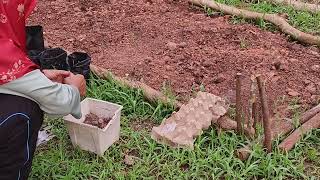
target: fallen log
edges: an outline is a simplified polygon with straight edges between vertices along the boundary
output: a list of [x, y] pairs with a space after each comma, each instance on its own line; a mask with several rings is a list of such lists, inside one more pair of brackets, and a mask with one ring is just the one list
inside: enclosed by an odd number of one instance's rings
[[[281, 124], [282, 125], [276, 126], [273, 130], [273, 138], [277, 138], [278, 136], [285, 135], [292, 131], [295, 127], [293, 123], [288, 121], [286, 121]], [[320, 113], [320, 104], [307, 111], [303, 114], [299, 120], [299, 124], [303, 124], [313, 117], [317, 114]]]
[[226, 14], [238, 16], [247, 19], [256, 19], [254, 20], [262, 19], [271, 23], [278, 27], [281, 31], [289, 35], [293, 38], [303, 43], [320, 46], [320, 37], [311, 35], [312, 34], [305, 33], [295, 28], [288, 23], [285, 19], [280, 16], [276, 14], [260, 13], [241, 9], [223, 4], [217, 2], [213, 0], [187, 0], [191, 3], [200, 6], [204, 6], [209, 7], [217, 11], [218, 11], [222, 12]]
[[178, 108], [180, 108], [182, 104], [182, 103], [179, 102], [175, 100], [174, 102], [171, 102], [170, 98], [169, 98], [162, 93], [141, 82], [135, 81], [131, 81], [124, 78], [119, 77], [112, 75], [110, 71], [94, 65], [90, 65], [90, 70], [99, 77], [103, 79], [112, 79], [118, 82], [119, 83], [131, 88], [136, 88], [141, 89], [144, 93], [145, 98], [150, 102], [155, 102], [160, 101], [165, 104], [173, 103], [174, 106]]
[[319, 113], [306, 122], [301, 126], [297, 129], [285, 139], [283, 140], [279, 146], [279, 149], [285, 152], [287, 152], [293, 148], [296, 143], [300, 140], [303, 135], [309, 132], [314, 129], [320, 128], [320, 113]]
[[320, 5], [316, 4], [314, 4], [303, 2], [296, 0], [266, 0], [272, 3], [282, 4], [290, 6], [292, 6], [294, 9], [302, 11], [308, 11], [308, 12], [316, 14], [316, 13], [320, 12]]
[[316, 114], [320, 113], [320, 104], [316, 106], [304, 113], [301, 118], [300, 123], [301, 124], [305, 123], [307, 121], [311, 118], [315, 116]]

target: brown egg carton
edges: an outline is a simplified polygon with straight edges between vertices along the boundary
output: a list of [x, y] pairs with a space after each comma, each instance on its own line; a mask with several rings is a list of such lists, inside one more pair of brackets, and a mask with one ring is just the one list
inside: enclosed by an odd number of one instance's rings
[[187, 105], [182, 105], [178, 112], [174, 112], [170, 118], [164, 120], [159, 127], [153, 127], [151, 135], [153, 139], [160, 143], [170, 145], [168, 146], [176, 147], [189, 148], [193, 149], [193, 144], [196, 137], [203, 133], [203, 130], [208, 129], [212, 123], [216, 123], [219, 118], [226, 114], [227, 110], [227, 106], [225, 100], [220, 97], [214, 95], [209, 93], [203, 92], [199, 92], [196, 97], [190, 100]]

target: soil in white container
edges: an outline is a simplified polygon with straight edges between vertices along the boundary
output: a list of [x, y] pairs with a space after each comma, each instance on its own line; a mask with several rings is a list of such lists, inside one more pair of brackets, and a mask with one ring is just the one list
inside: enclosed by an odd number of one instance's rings
[[92, 125], [100, 128], [103, 129], [106, 127], [111, 120], [113, 118], [101, 118], [96, 115], [92, 113], [88, 114], [87, 113], [84, 123]]

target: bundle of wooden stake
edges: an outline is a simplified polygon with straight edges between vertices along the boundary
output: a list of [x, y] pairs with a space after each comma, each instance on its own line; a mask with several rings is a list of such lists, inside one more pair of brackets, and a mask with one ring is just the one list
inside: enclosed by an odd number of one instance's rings
[[[298, 122], [302, 125], [295, 130], [293, 123], [289, 122], [283, 122], [281, 128], [276, 128], [272, 129], [274, 121], [270, 117], [267, 97], [264, 83], [265, 84], [260, 75], [251, 77], [251, 82], [249, 115], [249, 119], [246, 125], [242, 122], [241, 95], [242, 76], [240, 73], [236, 75], [236, 113], [237, 131], [241, 134], [245, 133], [247, 136], [253, 137], [255, 132], [257, 131], [256, 126], [258, 120], [257, 115], [258, 108], [257, 107], [257, 98], [255, 92], [258, 86], [262, 114], [264, 134], [263, 138], [257, 140], [259, 144], [263, 142], [264, 147], [268, 153], [272, 152], [272, 140], [277, 137], [281, 135], [285, 135], [294, 130], [290, 135], [283, 140], [279, 146], [279, 149], [285, 152], [287, 152], [293, 148], [295, 144], [299, 141], [302, 136], [307, 133], [316, 128], [320, 128], [320, 105], [317, 106], [304, 113]], [[251, 150], [252, 143], [246, 146], [237, 150], [236, 149], [236, 154], [241, 160], [245, 160], [249, 157]], [[254, 130], [249, 132], [246, 128], [253, 128]]]

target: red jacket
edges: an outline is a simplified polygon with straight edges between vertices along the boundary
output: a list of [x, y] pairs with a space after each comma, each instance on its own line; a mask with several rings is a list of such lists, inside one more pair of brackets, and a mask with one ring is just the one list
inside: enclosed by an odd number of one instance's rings
[[0, 0], [0, 85], [1, 85], [16, 79], [38, 68], [27, 56], [26, 49], [25, 21], [35, 7], [36, 3], [36, 0]]

